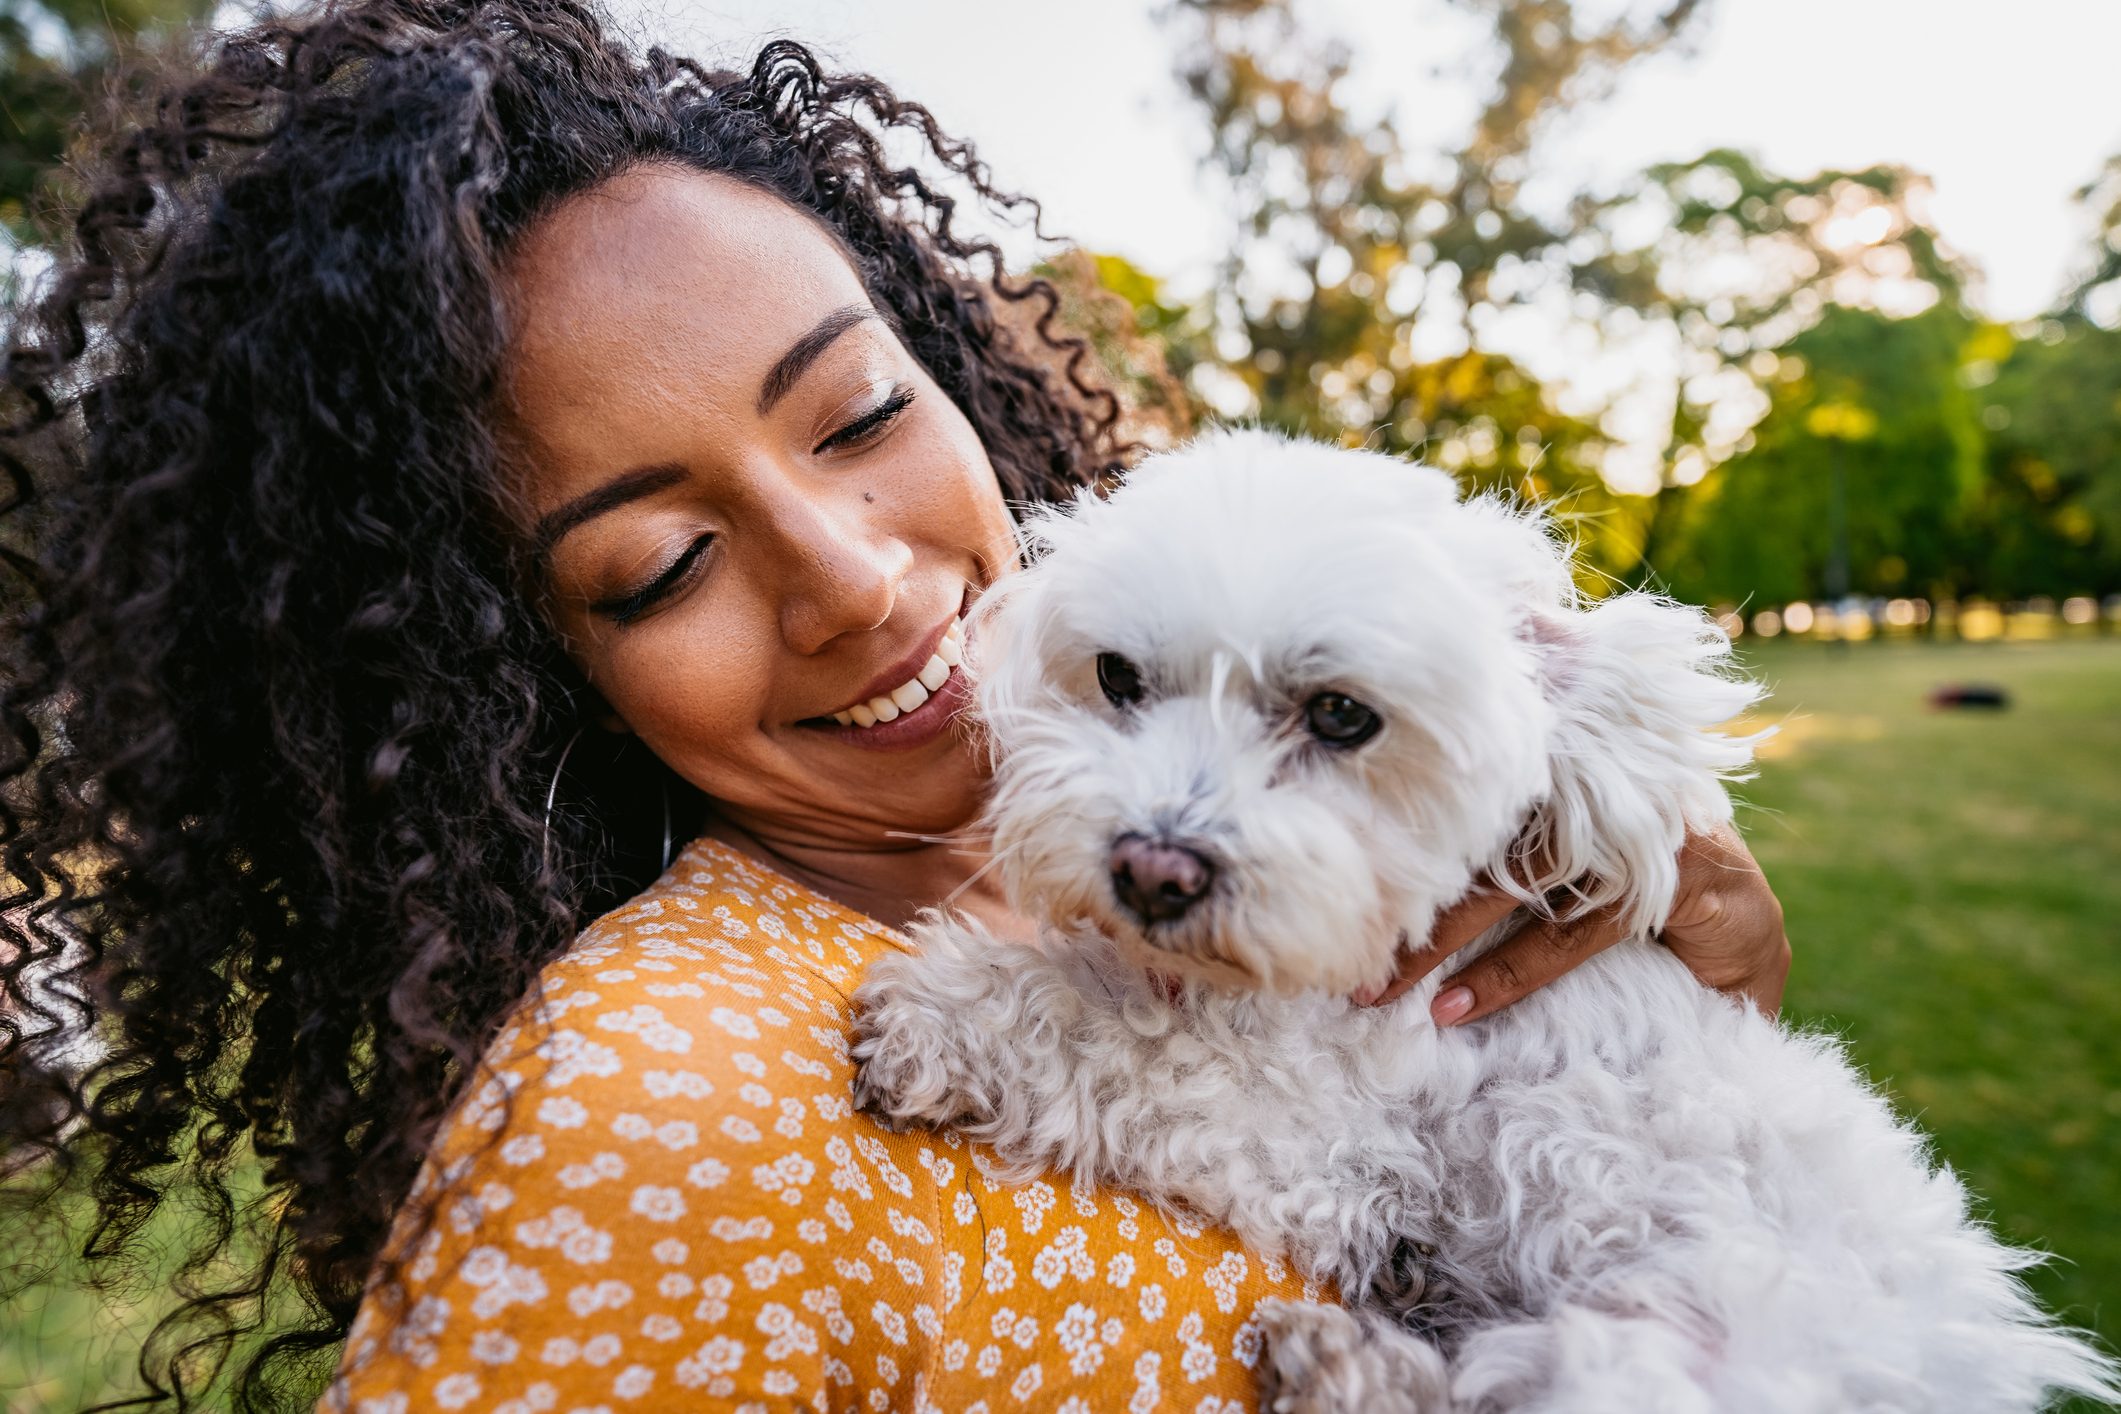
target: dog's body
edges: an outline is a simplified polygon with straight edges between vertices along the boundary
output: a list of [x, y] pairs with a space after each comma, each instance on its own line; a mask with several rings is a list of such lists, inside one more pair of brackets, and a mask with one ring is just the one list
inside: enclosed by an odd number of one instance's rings
[[[1750, 752], [1715, 728], [1755, 696], [1721, 666], [1722, 641], [1696, 612], [1636, 595], [1586, 609], [1567, 584], [1566, 557], [1534, 519], [1496, 502], [1462, 502], [1437, 472], [1240, 433], [1152, 462], [1115, 496], [1033, 528], [1044, 556], [985, 608], [974, 666], [997, 752], [996, 847], [1019, 901], [1049, 926], [1042, 948], [1007, 945], [960, 918], [924, 921], [917, 956], [880, 964], [860, 994], [859, 1103], [888, 1122], [955, 1123], [1024, 1169], [1067, 1168], [1192, 1207], [1338, 1285], [1347, 1307], [1268, 1305], [1262, 1385], [1271, 1409], [1645, 1411], [2019, 1410], [2058, 1390], [2110, 1395], [2111, 1367], [2032, 1306], [2013, 1273], [2030, 1262], [1970, 1218], [1965, 1191], [1823, 1038], [1794, 1034], [1701, 986], [1647, 934], [1670, 906], [1683, 834], [1729, 817], [1721, 782]], [[1388, 1008], [1350, 1005], [1481, 873], [1520, 879], [1529, 902], [1569, 891], [1582, 907], [1614, 910], [1643, 931], [1489, 1020], [1440, 1031], [1427, 1016], [1434, 979]]]

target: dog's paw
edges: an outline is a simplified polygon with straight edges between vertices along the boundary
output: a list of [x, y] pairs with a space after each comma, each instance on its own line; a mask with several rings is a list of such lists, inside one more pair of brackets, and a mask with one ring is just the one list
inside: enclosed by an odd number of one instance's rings
[[1314, 1303], [1269, 1299], [1261, 1301], [1253, 1313], [1262, 1326], [1265, 1347], [1259, 1375], [1259, 1407], [1263, 1414], [1337, 1414], [1348, 1407], [1335, 1375], [1346, 1366], [1362, 1336], [1358, 1327], [1342, 1308]]
[[986, 1120], [992, 1109], [970, 1080], [965, 1040], [957, 1031], [957, 1019], [935, 1004], [924, 1000], [918, 989], [918, 957], [880, 960], [854, 998], [857, 1009], [850, 1054], [855, 1066], [851, 1097], [854, 1108], [893, 1133], [924, 1127], [973, 1125]]
[[1343, 1306], [1271, 1299], [1260, 1301], [1253, 1315], [1262, 1327], [1264, 1349], [1259, 1368], [1259, 1409], [1265, 1414], [1441, 1414], [1450, 1407], [1444, 1361], [1435, 1348], [1373, 1322], [1366, 1324]]

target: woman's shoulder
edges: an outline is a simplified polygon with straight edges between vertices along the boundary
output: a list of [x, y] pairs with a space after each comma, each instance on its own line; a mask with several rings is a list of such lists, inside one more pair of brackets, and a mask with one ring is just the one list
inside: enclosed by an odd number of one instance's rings
[[584, 1131], [625, 1143], [656, 1138], [664, 1149], [685, 1150], [703, 1142], [699, 1121], [726, 1142], [754, 1144], [766, 1129], [800, 1141], [811, 1123], [838, 1124], [851, 1118], [845, 1078], [851, 993], [871, 959], [906, 945], [896, 934], [713, 842], [691, 845], [655, 886], [593, 923], [541, 976], [537, 990], [489, 1050], [490, 1077], [457, 1116], [456, 1128]]
[[934, 1222], [935, 1196], [915, 1205], [910, 1178], [898, 1203], [927, 1212], [864, 1213], [879, 1191], [857, 1165], [876, 1137], [849, 1103], [848, 996], [871, 957], [902, 944], [889, 931], [713, 843], [692, 845], [654, 887], [594, 923], [542, 973], [537, 988], [491, 1045], [482, 1074], [438, 1138], [407, 1212], [435, 1211], [419, 1238], [399, 1249], [402, 1293], [372, 1290], [355, 1325], [332, 1406], [366, 1413], [425, 1408], [569, 1409], [660, 1393], [662, 1400], [819, 1397], [833, 1373], [852, 1374], [816, 1340], [815, 1323], [839, 1318], [803, 1277], [829, 1267], [827, 1247], [854, 1234]]
[[437, 1220], [403, 1252], [404, 1293], [393, 1301], [373, 1290], [357, 1321], [331, 1408], [381, 1414], [417, 1409], [733, 1408], [1080, 1407], [1241, 1408], [1259, 1343], [1250, 1308], [1264, 1295], [1312, 1295], [1275, 1262], [1246, 1255], [1231, 1238], [1113, 1193], [1050, 1178], [1010, 1184], [990, 1155], [953, 1134], [890, 1134], [851, 1109], [850, 997], [869, 961], [905, 945], [897, 935], [718, 845], [694, 845], [656, 887], [596, 923], [544, 973], [537, 997], [496, 1041], [489, 1075], [460, 1107], [415, 1193], [439, 1201]]

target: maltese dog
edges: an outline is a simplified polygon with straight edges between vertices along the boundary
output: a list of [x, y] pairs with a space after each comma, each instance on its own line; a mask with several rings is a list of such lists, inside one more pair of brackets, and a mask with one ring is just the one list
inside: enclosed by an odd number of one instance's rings
[[[2002, 1244], [1969, 1212], [1969, 1194], [1826, 1037], [1796, 1032], [1700, 984], [1652, 937], [1672, 902], [1684, 835], [1730, 820], [1725, 784], [1747, 766], [1752, 741], [1724, 727], [1759, 695], [1730, 665], [1728, 640], [1701, 611], [1633, 592], [1587, 603], [1573, 588], [1568, 553], [1537, 513], [1493, 496], [1464, 499], [1440, 470], [1246, 430], [1216, 434], [1145, 462], [1112, 494], [1041, 514], [1025, 529], [1029, 562], [979, 605], [969, 660], [997, 770], [988, 823], [1013, 902], [1042, 926], [1038, 947], [1003, 941], [965, 917], [926, 914], [913, 930], [918, 953], [878, 962], [858, 994], [856, 1102], [883, 1123], [956, 1125], [1019, 1172], [1065, 1170], [1197, 1211], [1336, 1287], [1343, 1303], [1262, 1302], [1261, 1407], [1281, 1411], [2029, 1411], [2058, 1390], [2110, 1398], [2115, 1366], [2036, 1308], [2016, 1274], [2040, 1259]], [[1635, 934], [1496, 1016], [1444, 1030], [1428, 1014], [1435, 976], [1392, 1006], [1363, 1007], [1445, 909], [1482, 878], [1503, 881], [1542, 917], [1614, 909]]]

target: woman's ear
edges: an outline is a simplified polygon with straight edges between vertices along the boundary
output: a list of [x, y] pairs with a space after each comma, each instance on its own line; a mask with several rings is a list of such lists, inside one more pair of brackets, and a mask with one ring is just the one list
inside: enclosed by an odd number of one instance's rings
[[1767, 732], [1733, 735], [1727, 727], [1763, 693], [1732, 666], [1728, 636], [1702, 611], [1651, 594], [1627, 593], [1585, 605], [1572, 602], [1527, 606], [1520, 630], [1536, 651], [1541, 688], [1555, 710], [1550, 790], [1516, 849], [1529, 894], [1569, 888], [1582, 912], [1617, 905], [1631, 931], [1660, 926], [1677, 891], [1677, 854], [1689, 830], [1721, 823], [1732, 815], [1724, 782], [1748, 778], [1754, 745]]

